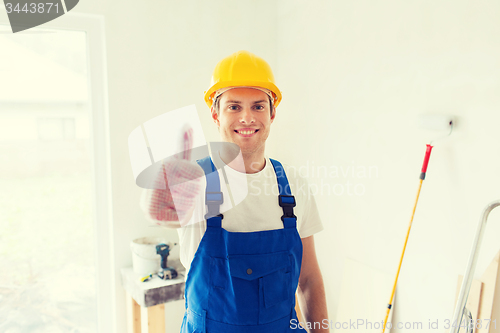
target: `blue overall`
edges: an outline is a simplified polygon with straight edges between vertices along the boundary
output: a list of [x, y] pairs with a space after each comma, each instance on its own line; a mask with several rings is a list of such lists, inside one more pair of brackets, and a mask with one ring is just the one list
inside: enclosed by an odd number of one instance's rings
[[219, 213], [220, 205], [223, 201], [218, 173], [209, 157], [198, 161], [205, 172], [207, 183], [205, 200], [208, 212], [205, 216], [207, 223], [207, 228], [192, 261], [185, 285], [185, 298], [186, 312], [182, 321], [181, 333], [244, 333], [267, 332], [277, 333], [292, 332], [306, 332], [298, 323], [295, 308], [295, 296], [301, 267], [302, 253], [302, 243], [296, 227], [296, 218], [293, 214], [295, 200], [291, 193], [283, 167], [278, 161], [271, 160], [276, 175], [279, 188], [278, 204], [283, 208], [283, 229], [269, 230], [253, 232], [229, 232], [222, 228], [223, 215]]

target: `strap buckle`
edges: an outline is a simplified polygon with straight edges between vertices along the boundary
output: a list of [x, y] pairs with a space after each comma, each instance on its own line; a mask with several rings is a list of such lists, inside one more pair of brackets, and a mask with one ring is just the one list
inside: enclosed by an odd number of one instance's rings
[[205, 198], [206, 205], [218, 205], [220, 206], [223, 202], [223, 193], [221, 192], [208, 192], [207, 190]]
[[209, 213], [208, 213], [204, 215], [204, 219], [207, 220], [210, 218], [215, 217], [221, 217], [222, 220], [224, 218], [223, 214], [220, 213], [216, 215], [212, 215]]
[[283, 215], [281, 218], [283, 222], [285, 218], [296, 218], [296, 217], [293, 213], [293, 209], [296, 205], [296, 203], [295, 199], [293, 195], [279, 195], [279, 206], [282, 207], [283, 211]]
[[219, 191], [220, 192], [209, 192], [207, 191], [205, 196], [205, 200], [207, 207], [208, 212], [204, 215], [205, 219], [216, 216], [220, 216], [223, 217], [223, 216], [220, 212], [220, 205], [224, 202], [223, 197], [223, 193]]
[[279, 195], [279, 203], [280, 207], [294, 207], [296, 206], [296, 202], [294, 196], [292, 195]]

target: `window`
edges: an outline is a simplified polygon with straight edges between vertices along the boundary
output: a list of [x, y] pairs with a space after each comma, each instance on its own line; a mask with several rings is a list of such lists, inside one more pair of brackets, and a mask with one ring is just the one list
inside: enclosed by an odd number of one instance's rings
[[31, 29], [39, 33], [0, 34], [0, 176], [0, 332], [97, 332], [96, 230], [94, 226], [92, 170], [93, 154], [90, 142], [90, 105], [87, 89], [86, 32], [48, 29]]

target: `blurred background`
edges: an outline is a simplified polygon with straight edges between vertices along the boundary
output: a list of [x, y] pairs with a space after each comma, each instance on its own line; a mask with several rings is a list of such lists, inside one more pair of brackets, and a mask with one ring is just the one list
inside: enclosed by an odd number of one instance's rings
[[[419, 130], [418, 117], [424, 114], [445, 114], [455, 116], [453, 135], [435, 143], [400, 275], [392, 321], [426, 323], [430, 320], [452, 318], [458, 274], [463, 274], [481, 210], [487, 203], [499, 198], [500, 124], [500, 3], [496, 1], [396, 1], [256, 0], [164, 1], [152, 0], [144, 2], [83, 0], [72, 12], [104, 17], [107, 90], [102, 92], [109, 104], [109, 154], [113, 219], [105, 222], [112, 232], [107, 244], [112, 252], [114, 316], [110, 319], [118, 333], [126, 330], [125, 296], [120, 280], [120, 268], [131, 266], [130, 241], [134, 238], [159, 234], [176, 241], [177, 231], [150, 227], [139, 208], [140, 188], [134, 184], [126, 141], [131, 131], [152, 117], [195, 103], [207, 141], [218, 141], [218, 133], [203, 99], [203, 92], [208, 89], [213, 68], [220, 59], [243, 48], [269, 61], [283, 95], [267, 146], [267, 155], [306, 171], [315, 194], [325, 230], [315, 236], [317, 253], [325, 282], [330, 320], [335, 320], [342, 306], [344, 263], [348, 259], [385, 274], [392, 284], [413, 206], [426, 142], [445, 133]], [[87, 91], [93, 68], [82, 54], [89, 51], [85, 38], [75, 32], [65, 41], [62, 31], [43, 34], [0, 34], [0, 50], [19, 51], [25, 64], [36, 61], [60, 76], [42, 79], [56, 91], [62, 91], [61, 81], [81, 94], [58, 94], [49, 100], [0, 91], [1, 220], [0, 225], [0, 314], [13, 306], [6, 302], [39, 273], [46, 279], [56, 279], [42, 270], [62, 270], [58, 276], [69, 276], [76, 271], [87, 275], [84, 295], [74, 295], [71, 301], [85, 308], [88, 318], [97, 317], [95, 289], [95, 256], [99, 256], [92, 213], [95, 190], [92, 183], [92, 112]], [[499, 250], [500, 212], [492, 212], [475, 275], [480, 276]], [[167, 332], [178, 332], [184, 310], [184, 301], [167, 303]], [[61, 250], [44, 253], [43, 269], [33, 259], [62, 239], [72, 245], [60, 244], [65, 258], [46, 260]], [[91, 319], [85, 319], [86, 324], [68, 324], [75, 332], [96, 330]], [[0, 65], [0, 77], [13, 68], [13, 56]], [[87, 258], [71, 252], [74, 244], [77, 254], [87, 250]], [[52, 304], [67, 310], [57, 298]], [[52, 316], [69, 317], [59, 310]], [[385, 312], [386, 301], [379, 307]]]

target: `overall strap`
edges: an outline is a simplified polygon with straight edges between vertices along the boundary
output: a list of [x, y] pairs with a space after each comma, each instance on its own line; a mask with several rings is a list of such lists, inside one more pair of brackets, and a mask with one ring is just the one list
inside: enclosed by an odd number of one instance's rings
[[223, 216], [220, 212], [220, 206], [223, 202], [223, 194], [220, 190], [220, 181], [219, 176], [217, 170], [214, 165], [209, 156], [204, 158], [196, 161], [201, 166], [205, 173], [206, 179], [207, 184], [205, 194], [205, 201], [207, 208], [207, 214], [204, 216], [207, 221], [207, 227], [216, 227], [221, 228], [221, 223]]
[[281, 163], [275, 160], [271, 159], [270, 160], [273, 166], [276, 174], [279, 191], [279, 195], [278, 197], [280, 206], [283, 210], [283, 214], [281, 218], [283, 222], [285, 228], [296, 228], [296, 217], [293, 213], [293, 209], [296, 205], [295, 199], [291, 192], [290, 186], [283, 167]]

